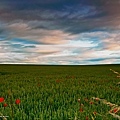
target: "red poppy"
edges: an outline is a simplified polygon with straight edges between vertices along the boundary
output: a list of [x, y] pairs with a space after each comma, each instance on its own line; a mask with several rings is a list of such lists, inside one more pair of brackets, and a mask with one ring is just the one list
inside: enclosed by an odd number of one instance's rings
[[56, 80], [56, 83], [59, 83], [60, 81], [61, 80]]
[[83, 112], [83, 109], [81, 108], [78, 110], [81, 112]]
[[21, 100], [20, 102], [20, 99], [16, 99], [15, 103], [18, 104], [20, 104]]
[[112, 111], [115, 113], [119, 112], [118, 111], [118, 109], [116, 108]]
[[94, 111], [93, 114], [96, 115], [98, 113]]
[[2, 97], [0, 97], [0, 102], [3, 102], [4, 100], [4, 98]]
[[85, 120], [89, 120], [87, 115]]
[[3, 107], [7, 107], [9, 105], [5, 103], [4, 102]]
[[91, 102], [88, 103], [93, 104], [92, 100]]

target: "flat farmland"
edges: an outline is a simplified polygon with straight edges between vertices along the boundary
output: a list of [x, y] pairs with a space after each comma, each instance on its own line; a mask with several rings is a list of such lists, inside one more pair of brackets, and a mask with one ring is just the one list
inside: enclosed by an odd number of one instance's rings
[[119, 85], [120, 79], [119, 75], [120, 71], [120, 65], [111, 65], [77, 66], [61, 66], [27, 65], [0, 65], [0, 119], [15, 120], [119, 120], [120, 118], [120, 83]]

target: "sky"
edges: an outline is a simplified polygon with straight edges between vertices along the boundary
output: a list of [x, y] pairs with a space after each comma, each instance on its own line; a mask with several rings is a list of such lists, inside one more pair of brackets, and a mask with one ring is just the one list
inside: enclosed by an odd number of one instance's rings
[[54, 65], [83, 65], [106, 64], [120, 64], [120, 0], [0, 0], [0, 64], [31, 64]]

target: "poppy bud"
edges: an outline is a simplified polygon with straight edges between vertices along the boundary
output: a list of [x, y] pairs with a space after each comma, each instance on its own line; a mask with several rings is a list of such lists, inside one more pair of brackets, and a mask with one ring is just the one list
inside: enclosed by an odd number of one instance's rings
[[5, 103], [4, 102], [3, 107], [7, 107], [9, 105]]

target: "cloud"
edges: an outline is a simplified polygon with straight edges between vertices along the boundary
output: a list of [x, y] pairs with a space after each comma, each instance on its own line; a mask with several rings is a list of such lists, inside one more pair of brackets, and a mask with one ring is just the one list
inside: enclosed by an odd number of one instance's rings
[[[1, 37], [1, 43], [0, 47], [1, 51], [1, 63], [25, 63], [56, 64], [93, 64], [114, 63], [119, 63], [120, 50], [119, 41], [119, 30], [115, 30], [114, 32], [110, 30], [111, 31], [94, 31], [82, 33], [74, 35], [69, 34], [59, 30], [49, 30], [47, 31], [43, 29], [33, 29], [31, 28], [33, 27], [28, 24], [16, 23], [18, 24], [11, 24], [7, 26], [10, 30], [12, 34], [12, 31], [16, 31], [16, 34], [13, 32], [11, 39], [8, 39], [4, 37]], [[29, 38], [34, 37], [34, 32], [36, 36], [36, 39], [25, 39], [25, 38]], [[20, 27], [22, 29], [24, 29], [19, 31]], [[24, 36], [25, 33], [25, 37]]]
[[[34, 28], [31, 28], [35, 26], [30, 26], [30, 24], [24, 23], [15, 23], [11, 24], [6, 24], [4, 28], [5, 29], [10, 33], [5, 35], [8, 37], [9, 41], [11, 41], [15, 42], [19, 40], [19, 42], [22, 42], [27, 43], [25, 42], [33, 43], [31, 42], [35, 43], [36, 41], [36, 44], [62, 44], [67, 42], [67, 40], [70, 40], [76, 36], [72, 35], [68, 34], [70, 33], [66, 33], [61, 30], [54, 30], [38, 29], [32, 29]], [[14, 40], [11, 40], [14, 38], [21, 38], [15, 41], [16, 40], [12, 41]], [[24, 38], [24, 42], [23, 40]]]
[[[77, 1], [69, 1], [69, 5], [67, 0], [63, 1], [59, 1], [50, 0], [41, 2], [37, 0], [33, 2], [33, 1], [28, 2], [27, 0], [23, 1], [13, 1], [9, 2], [8, 0], [4, 1], [6, 2], [2, 1], [3, 6], [9, 6], [8, 8], [10, 9], [9, 12], [5, 7], [3, 12], [0, 15], [0, 19], [4, 21], [5, 22], [9, 23], [9, 27], [11, 27], [11, 29], [19, 29], [25, 31], [29, 31], [29, 29], [34, 29], [34, 31], [39, 32], [36, 30], [40, 29], [49, 30], [59, 30], [69, 34], [78, 34], [98, 29], [114, 29], [115, 24], [117, 27], [119, 24], [120, 17], [117, 11], [119, 11], [120, 9], [119, 5], [120, 7], [119, 1], [115, 0], [114, 2], [109, 1], [111, 0], [106, 1], [98, 0], [97, 2], [93, 0], [90, 3], [88, 0], [82, 1], [83, 0]], [[58, 9], [52, 5], [56, 5], [60, 6], [61, 9]], [[20, 6], [25, 9], [19, 9]], [[42, 7], [43, 3], [46, 6]], [[112, 4], [114, 4], [112, 8], [111, 9]], [[9, 7], [10, 7], [11, 4], [11, 9]], [[110, 12], [113, 11], [114, 13]], [[31, 38], [32, 40], [32, 35]]]
[[120, 36], [119, 31], [120, 33], [120, 17], [119, 13], [120, 9], [120, 5], [118, 0], [110, 1], [112, 0], [96, 0], [98, 1], [93, 0], [89, 1], [90, 0], [70, 0], [72, 1], [64, 0], [48, 0], [44, 1], [34, 0], [35, 1], [29, 0], [15, 0], [17, 1], [11, 0], [1, 0], [0, 3], [0, 59], [0, 63], [23, 63], [58, 64], [92, 64], [115, 63], [120, 63], [120, 58], [117, 56], [120, 56], [120, 44], [119, 40]]

